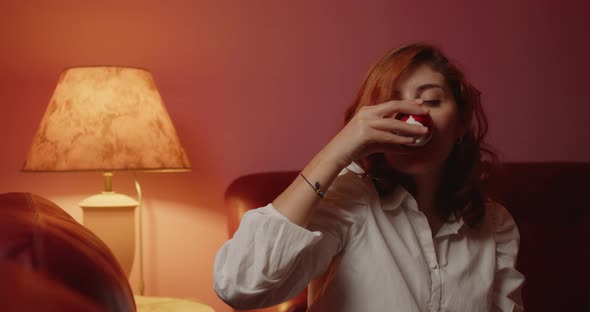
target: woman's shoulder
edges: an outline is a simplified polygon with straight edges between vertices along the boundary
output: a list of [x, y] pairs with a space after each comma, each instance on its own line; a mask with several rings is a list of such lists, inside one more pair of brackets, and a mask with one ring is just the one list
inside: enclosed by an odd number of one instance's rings
[[485, 203], [485, 219], [488, 224], [495, 234], [503, 234], [508, 232], [515, 233], [515, 235], [518, 235], [518, 229], [515, 221], [505, 204], [497, 200], [491, 199], [487, 199]]
[[489, 198], [484, 201], [486, 217], [491, 218], [490, 221], [496, 222], [510, 218], [511, 220], [512, 218], [511, 214], [505, 204], [498, 200]]

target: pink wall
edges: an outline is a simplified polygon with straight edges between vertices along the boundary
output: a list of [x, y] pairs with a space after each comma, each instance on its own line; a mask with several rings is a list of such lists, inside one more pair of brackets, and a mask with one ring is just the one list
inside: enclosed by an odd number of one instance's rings
[[[0, 191], [30, 191], [52, 199], [79, 220], [82, 216], [76, 202], [101, 189], [100, 175], [89, 173], [24, 174], [19, 172], [30, 143], [61, 70], [74, 65], [105, 64], [133, 65], [150, 68], [195, 169], [190, 173], [164, 174], [138, 174], [144, 188], [146, 215], [145, 263], [147, 294], [195, 298], [211, 304], [219, 311], [230, 311], [212, 292], [212, 269], [215, 252], [227, 238], [222, 193], [232, 179], [250, 172], [300, 168], [323, 146], [341, 125], [342, 115], [370, 64], [390, 47], [424, 39], [442, 46], [452, 59], [457, 59], [482, 92], [491, 125], [491, 139], [507, 161], [590, 161], [587, 133], [590, 109], [586, 98], [590, 49], [586, 36], [587, 9], [580, 4], [557, 5], [533, 1], [475, 4], [470, 1], [433, 2], [425, 6], [394, 1], [302, 1], [292, 4], [276, 1], [120, 1], [103, 4], [71, 1], [5, 1], [0, 4], [0, 132], [3, 148], [0, 157]], [[132, 174], [124, 173], [115, 176], [115, 189], [133, 195]], [[137, 264], [130, 279], [135, 288], [137, 281]]]

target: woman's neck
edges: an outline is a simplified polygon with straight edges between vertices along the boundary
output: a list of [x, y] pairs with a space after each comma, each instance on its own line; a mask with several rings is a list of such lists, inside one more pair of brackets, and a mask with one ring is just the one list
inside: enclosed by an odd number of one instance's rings
[[410, 193], [416, 199], [419, 209], [428, 216], [432, 216], [436, 215], [435, 208], [435, 200], [440, 184], [441, 170], [436, 170], [436, 171], [408, 176], [406, 181], [401, 182], [403, 185]]

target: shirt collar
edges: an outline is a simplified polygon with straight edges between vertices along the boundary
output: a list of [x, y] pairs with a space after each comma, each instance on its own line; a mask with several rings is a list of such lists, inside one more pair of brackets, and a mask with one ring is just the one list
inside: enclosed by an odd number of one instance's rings
[[[394, 211], [400, 208], [404, 202], [408, 205], [408, 208], [418, 212], [417, 202], [411, 194], [400, 184], [397, 184], [392, 193], [384, 197], [381, 202], [382, 209], [386, 211]], [[455, 219], [453, 216], [443, 224], [436, 235], [437, 238], [446, 235], [457, 234], [458, 232], [464, 224], [463, 218]], [[359, 175], [364, 175], [365, 171], [358, 164], [353, 161], [346, 168], [347, 170]]]
[[402, 203], [407, 202], [411, 205], [408, 207], [414, 210], [418, 210], [415, 200], [408, 200], [413, 197], [401, 184], [397, 184], [392, 193], [386, 196], [382, 200], [382, 209], [386, 211], [393, 211], [397, 209], [402, 206]]
[[347, 170], [359, 175], [364, 175], [365, 173], [365, 172], [362, 167], [361, 167], [356, 163], [353, 160], [346, 168]]
[[[386, 211], [395, 211], [405, 204], [407, 208], [418, 212], [417, 202], [411, 194], [400, 184], [397, 184], [392, 193], [384, 197], [381, 202], [382, 209]], [[464, 224], [463, 218], [456, 219], [453, 215], [441, 226], [435, 237], [441, 237], [454, 234], [457, 234]]]
[[460, 218], [457, 220], [453, 217], [446, 222], [444, 223], [443, 224], [437, 233], [435, 237], [441, 237], [449, 235], [457, 234], [464, 224], [463, 218]]
[[[388, 211], [392, 211], [397, 209], [408, 196], [412, 196], [403, 186], [398, 184], [392, 193], [382, 199], [382, 209]], [[355, 162], [353, 160], [345, 169], [349, 171], [358, 175], [364, 175], [365, 173], [364, 169]], [[413, 208], [417, 210], [417, 206]]]

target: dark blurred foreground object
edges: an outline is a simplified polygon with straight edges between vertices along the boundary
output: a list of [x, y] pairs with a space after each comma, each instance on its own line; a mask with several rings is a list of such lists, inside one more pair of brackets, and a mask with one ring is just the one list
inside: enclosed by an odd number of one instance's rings
[[[590, 278], [590, 206], [588, 196], [590, 189], [590, 163], [506, 163], [495, 171], [490, 181], [490, 188], [495, 197], [506, 206], [513, 216], [520, 230], [521, 242], [517, 268], [526, 278], [522, 294], [526, 311], [582, 311], [587, 305], [587, 282]], [[298, 171], [285, 171], [279, 172], [255, 173], [237, 178], [228, 187], [225, 194], [225, 205], [229, 218], [228, 223], [230, 238], [236, 230], [242, 216], [248, 210], [264, 206], [273, 201], [297, 177]], [[306, 310], [306, 292], [280, 306], [252, 311], [294, 312]]]
[[41, 197], [27, 193], [0, 193], [0, 296], [2, 303], [2, 311], [100, 311], [119, 312], [136, 311], [132, 290], [125, 275], [116, 259], [106, 245], [98, 238], [55, 204]]

